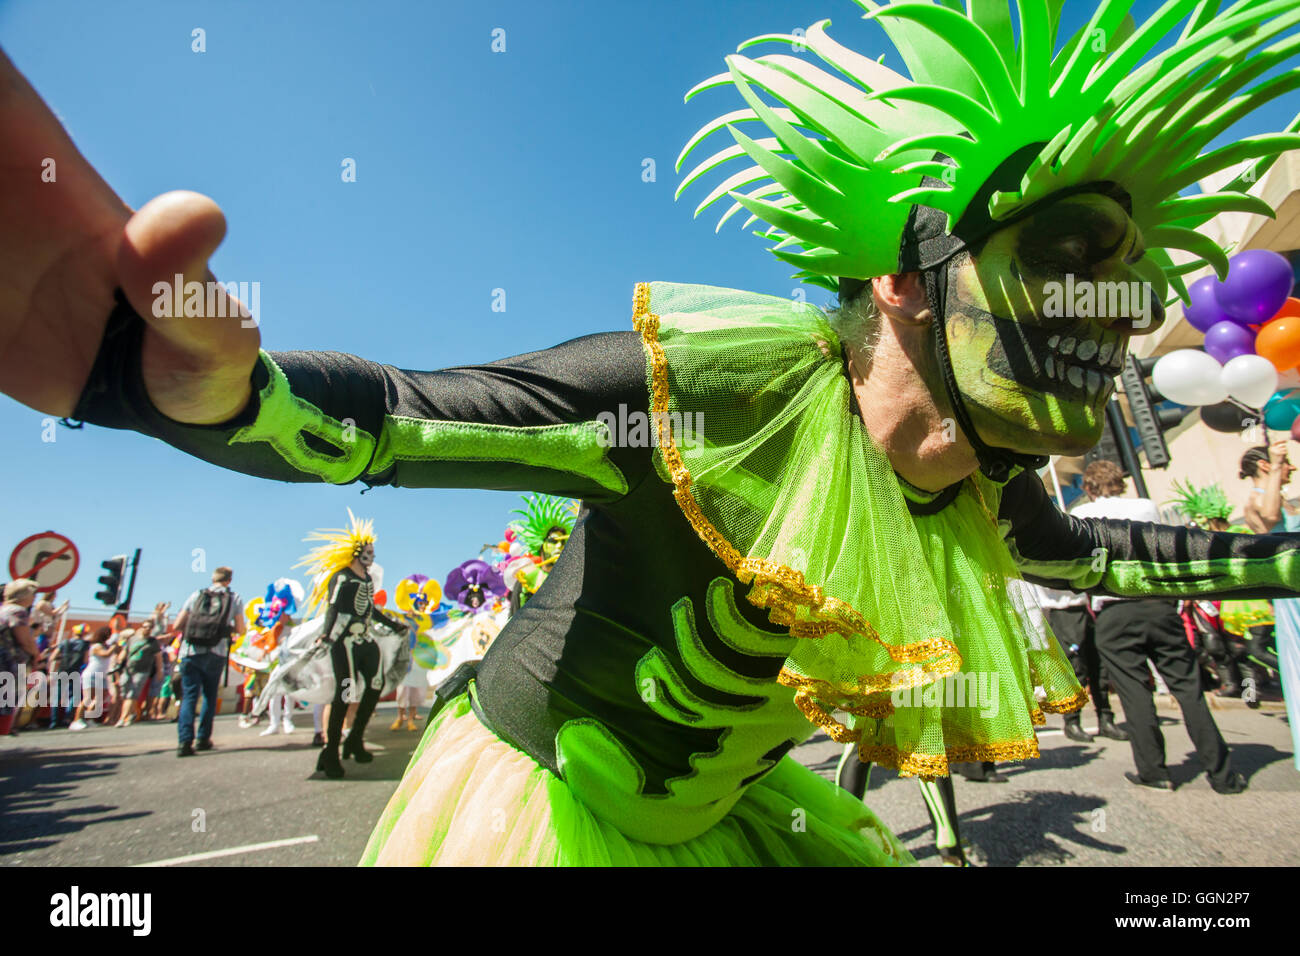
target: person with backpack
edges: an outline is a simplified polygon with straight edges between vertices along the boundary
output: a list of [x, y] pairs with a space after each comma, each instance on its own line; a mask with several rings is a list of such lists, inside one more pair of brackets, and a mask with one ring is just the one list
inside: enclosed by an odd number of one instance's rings
[[[229, 587], [234, 574], [229, 567], [218, 567], [213, 573], [211, 587], [195, 591], [185, 603], [176, 623], [183, 636], [178, 662], [181, 674], [182, 695], [178, 723], [178, 757], [187, 757], [199, 751], [213, 749], [211, 737], [219, 683], [222, 675], [228, 668], [231, 633], [243, 634], [246, 629], [243, 600]], [[195, 712], [201, 692], [203, 704], [195, 743]]]
[[71, 628], [70, 634], [55, 645], [50, 660], [50, 680], [52, 688], [49, 729], [56, 729], [61, 723], [61, 717], [73, 717], [81, 699], [81, 670], [85, 666], [89, 647], [89, 627], [85, 624], [78, 624]]

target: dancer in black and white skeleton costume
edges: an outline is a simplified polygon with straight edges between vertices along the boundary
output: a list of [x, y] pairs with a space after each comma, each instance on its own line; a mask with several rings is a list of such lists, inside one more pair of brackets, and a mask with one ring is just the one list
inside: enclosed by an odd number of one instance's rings
[[367, 541], [361, 544], [351, 563], [333, 576], [328, 587], [328, 604], [321, 641], [328, 644], [335, 684], [325, 743], [316, 767], [332, 779], [345, 775], [340, 758], [342, 728], [349, 703], [360, 702], [349, 735], [342, 747], [342, 759], [352, 757], [360, 764], [374, 759], [364, 748], [362, 742], [365, 729], [383, 688], [385, 676], [381, 666], [381, 651], [370, 631], [373, 624], [404, 635], [408, 627], [401, 620], [388, 616], [374, 604], [375, 587], [369, 571], [375, 560], [374, 543]]

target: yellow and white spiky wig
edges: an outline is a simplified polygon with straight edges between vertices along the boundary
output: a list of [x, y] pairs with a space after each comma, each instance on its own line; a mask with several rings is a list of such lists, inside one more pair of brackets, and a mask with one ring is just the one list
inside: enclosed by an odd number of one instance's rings
[[312, 578], [312, 586], [307, 603], [308, 616], [314, 615], [326, 602], [329, 582], [337, 572], [349, 566], [367, 544], [374, 545], [376, 541], [372, 519], [360, 520], [348, 509], [350, 527], [318, 530], [311, 532], [304, 540], [308, 542], [321, 542], [294, 567], [305, 568]]

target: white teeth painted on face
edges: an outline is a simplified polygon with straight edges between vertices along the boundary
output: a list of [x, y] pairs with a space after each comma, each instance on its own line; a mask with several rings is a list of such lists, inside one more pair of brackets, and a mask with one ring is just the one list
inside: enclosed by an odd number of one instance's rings
[[1098, 344], [1091, 340], [1085, 340], [1080, 342], [1076, 351], [1077, 358], [1082, 361], [1088, 361], [1098, 352]]
[[1045, 360], [1044, 366], [1045, 372], [1048, 377], [1054, 377], [1055, 373], [1055, 364], [1054, 359], [1049, 355]]
[[1065, 355], [1070, 355], [1073, 351], [1076, 340], [1073, 336], [1062, 340], [1060, 347], [1060, 352]]
[[1068, 380], [1071, 385], [1077, 388], [1083, 388], [1084, 374], [1082, 369], [1076, 366], [1072, 366], [1068, 368], [1067, 376]]
[[1094, 370], [1088, 370], [1086, 376], [1086, 388], [1089, 393], [1094, 393], [1099, 392], [1102, 387], [1104, 380], [1103, 376], [1098, 372]]
[[1104, 365], [1108, 362], [1115, 348], [1114, 343], [1108, 343], [1101, 346], [1098, 356], [1098, 362]]

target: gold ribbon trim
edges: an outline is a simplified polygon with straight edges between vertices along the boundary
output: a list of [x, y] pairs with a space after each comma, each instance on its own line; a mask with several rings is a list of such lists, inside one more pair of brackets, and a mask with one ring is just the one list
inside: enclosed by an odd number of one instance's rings
[[[694, 530], [742, 584], [752, 584], [746, 597], [754, 606], [767, 610], [771, 623], [788, 628], [791, 637], [818, 639], [837, 632], [845, 637], [865, 636], [883, 648], [894, 662], [923, 664], [922, 671], [936, 679], [959, 671], [962, 661], [955, 643], [940, 637], [897, 646], [885, 642], [873, 625], [848, 603], [825, 595], [821, 586], [808, 584], [801, 572], [782, 564], [742, 555], [716, 528], [704, 514], [692, 492], [693, 479], [674, 439], [668, 415], [669, 396], [667, 359], [659, 339], [660, 317], [650, 311], [650, 289], [648, 283], [638, 283], [635, 290], [633, 325], [650, 354], [652, 416], [658, 430], [659, 449], [672, 480], [674, 498]], [[908, 685], [893, 683], [888, 675], [863, 675], [856, 696], [876, 694]], [[797, 616], [800, 606], [820, 619], [800, 622]]]

